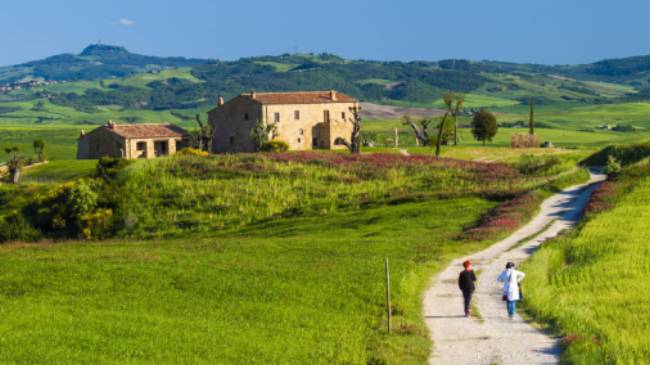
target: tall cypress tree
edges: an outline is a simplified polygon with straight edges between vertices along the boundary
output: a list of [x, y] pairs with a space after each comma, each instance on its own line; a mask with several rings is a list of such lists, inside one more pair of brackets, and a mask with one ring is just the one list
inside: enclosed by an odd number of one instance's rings
[[535, 119], [535, 99], [531, 98], [529, 103], [530, 107], [529, 122], [529, 133], [531, 136], [534, 135]]

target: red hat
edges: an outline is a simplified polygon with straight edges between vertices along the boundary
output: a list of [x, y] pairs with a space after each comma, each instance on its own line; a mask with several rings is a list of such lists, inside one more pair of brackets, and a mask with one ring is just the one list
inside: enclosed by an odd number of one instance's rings
[[467, 260], [463, 262], [463, 266], [466, 268], [470, 266], [471, 264], [470, 260]]

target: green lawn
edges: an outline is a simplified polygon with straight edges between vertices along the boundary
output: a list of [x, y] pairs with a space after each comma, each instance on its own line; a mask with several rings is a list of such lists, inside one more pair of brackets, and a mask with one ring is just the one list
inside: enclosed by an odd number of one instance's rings
[[[0, 247], [0, 295], [3, 299], [0, 314], [4, 318], [0, 327], [0, 356], [5, 362], [86, 363], [110, 362], [125, 363], [239, 363], [258, 364], [279, 363], [366, 364], [371, 358], [392, 359], [402, 364], [421, 363], [427, 357], [430, 347], [420, 312], [420, 294], [428, 276], [453, 257], [480, 248], [477, 244], [452, 240], [453, 236], [495, 204], [478, 198], [463, 198], [390, 206], [313, 218], [277, 220], [230, 233], [188, 237], [176, 240], [134, 241], [23, 246], [7, 245]], [[390, 257], [396, 331], [391, 337], [382, 333], [383, 258]]]
[[[451, 259], [482, 248], [514, 227], [490, 227], [489, 240], [477, 241], [462, 233], [493, 208], [516, 189], [547, 187], [545, 176], [523, 176], [509, 166], [389, 155], [365, 155], [358, 157], [331, 153], [315, 154], [216, 156], [206, 158], [178, 157], [138, 162], [125, 168], [111, 186], [98, 181], [65, 185], [95, 188], [103, 210], [110, 206], [118, 223], [118, 237], [107, 241], [0, 245], [0, 316], [0, 358], [9, 363], [223, 363], [228, 364], [381, 363], [422, 364], [432, 350], [421, 313], [421, 296], [431, 276]], [[21, 212], [43, 217], [53, 214], [58, 227], [73, 224], [63, 207], [73, 203], [47, 186], [92, 172], [93, 162], [58, 162], [33, 168], [26, 176], [27, 183], [19, 187], [0, 186], [0, 222]], [[383, 258], [390, 258], [395, 333], [385, 334], [384, 309]], [[550, 192], [546, 191], [509, 214], [508, 219], [521, 223], [535, 208], [536, 201]], [[69, 197], [88, 205], [90, 195], [77, 188]], [[585, 176], [577, 173], [560, 183], [565, 185]]]
[[22, 182], [27, 184], [34, 183], [56, 183], [68, 181], [93, 174], [96, 170], [97, 160], [54, 160], [45, 164], [29, 167], [24, 171]]
[[650, 250], [648, 240], [650, 233], [648, 222], [650, 215], [650, 180], [647, 176], [647, 167], [643, 166], [643, 177], [632, 177], [634, 190], [620, 198], [611, 198], [612, 192], [626, 187], [616, 187], [624, 182], [611, 183], [600, 193], [605, 197], [600, 199], [612, 209], [597, 214], [576, 232], [543, 246], [523, 268], [527, 275], [525, 282], [526, 302], [528, 309], [538, 320], [552, 324], [564, 335], [567, 346], [564, 356], [571, 364], [650, 364], [650, 336], [647, 331], [650, 326], [650, 300], [647, 294], [650, 289], [647, 278], [650, 265]]

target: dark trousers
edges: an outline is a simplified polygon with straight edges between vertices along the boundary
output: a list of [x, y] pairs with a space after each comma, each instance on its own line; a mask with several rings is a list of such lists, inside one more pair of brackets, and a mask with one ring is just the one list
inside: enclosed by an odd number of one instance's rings
[[471, 301], [473, 293], [473, 291], [467, 291], [463, 290], [462, 293], [463, 293], [464, 305], [464, 312], [467, 313], [470, 311], [471, 307]]

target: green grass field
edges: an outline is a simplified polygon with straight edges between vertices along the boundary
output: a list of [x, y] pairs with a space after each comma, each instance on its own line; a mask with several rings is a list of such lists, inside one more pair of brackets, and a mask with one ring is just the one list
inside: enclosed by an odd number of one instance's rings
[[[574, 364], [650, 364], [650, 337], [646, 331], [650, 324], [647, 274], [650, 263], [650, 251], [648, 247], [650, 232], [647, 222], [650, 215], [650, 180], [647, 176], [647, 165], [640, 176], [624, 178], [622, 182], [607, 183], [602, 189], [600, 203], [610, 209], [593, 215], [579, 230], [544, 246], [523, 269], [528, 274], [525, 281], [526, 303], [529, 312], [538, 320], [553, 325], [564, 337], [566, 349], [563, 355], [568, 362]], [[617, 192], [618, 198], [610, 196], [616, 191], [630, 186], [637, 186], [629, 193]]]
[[[115, 184], [121, 193], [102, 195], [99, 201], [115, 210], [115, 218], [131, 224], [118, 238], [103, 241], [0, 245], [0, 296], [4, 300], [0, 310], [0, 358], [9, 363], [98, 363], [278, 363], [357, 364], [380, 363], [420, 364], [426, 361], [431, 347], [421, 314], [421, 295], [430, 277], [453, 257], [477, 250], [513, 228], [497, 228], [481, 241], [461, 234], [503, 200], [487, 199], [523, 188], [536, 188], [542, 199], [549, 180], [544, 176], [523, 176], [511, 167], [458, 161], [437, 162], [420, 156], [366, 155], [358, 163], [353, 156], [330, 153], [319, 155], [308, 154], [221, 156], [205, 158], [179, 157], [139, 162], [125, 168]], [[54, 196], [56, 183], [92, 173], [92, 161], [52, 162], [26, 171], [26, 185], [0, 188], [0, 220], [18, 211], [35, 211], [39, 216], [53, 205], [30, 206], [30, 196]], [[385, 334], [383, 260], [390, 259], [395, 333]], [[535, 200], [515, 213], [520, 221], [535, 210]], [[555, 184], [566, 184], [584, 178], [584, 174], [577, 174]], [[144, 241], [136, 236], [156, 237]]]
[[[428, 276], [453, 257], [480, 248], [479, 244], [452, 240], [454, 235], [494, 204], [481, 199], [468, 198], [399, 205], [315, 218], [279, 220], [230, 233], [150, 241], [124, 241], [0, 247], [0, 264], [4, 269], [0, 277], [0, 291], [3, 296], [1, 333], [12, 336], [0, 336], [0, 358], [9, 363], [82, 363], [115, 362], [120, 363], [329, 364], [336, 363], [365, 364], [375, 358], [403, 364], [422, 363], [429, 353], [430, 345], [420, 312], [420, 294]], [[390, 257], [396, 332], [390, 336], [383, 334], [383, 257]]]
[[44, 183], [58, 183], [73, 180], [93, 174], [96, 170], [97, 160], [55, 160], [44, 164], [26, 168], [22, 180], [23, 184]]

